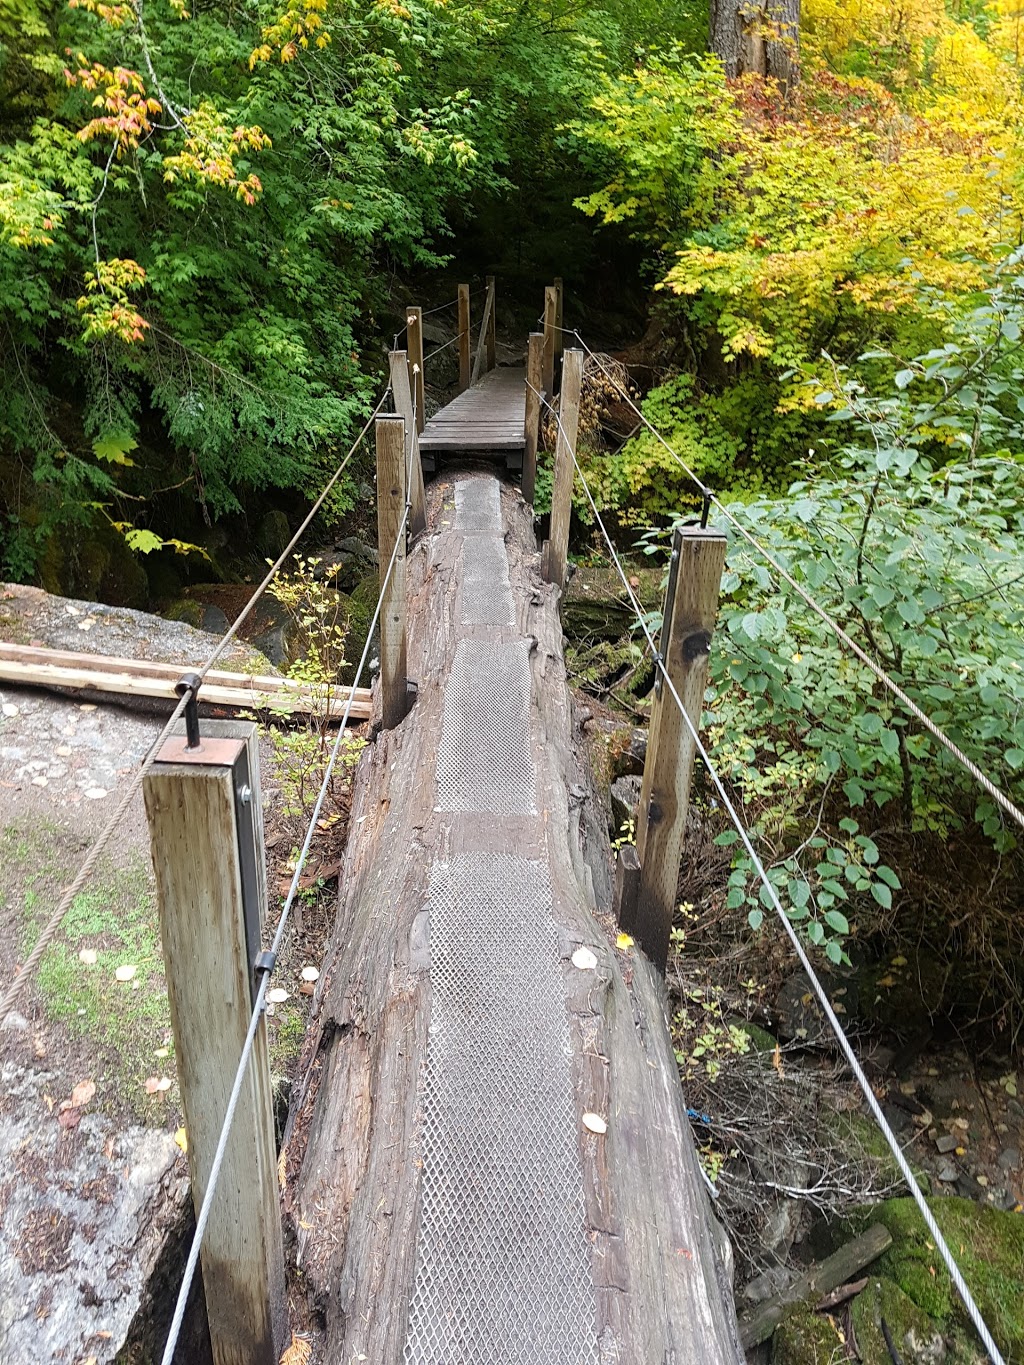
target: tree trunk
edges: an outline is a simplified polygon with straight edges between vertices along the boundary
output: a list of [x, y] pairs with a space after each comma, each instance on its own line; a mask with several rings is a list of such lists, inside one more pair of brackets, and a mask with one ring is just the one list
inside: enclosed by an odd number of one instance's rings
[[[610, 915], [610, 853], [566, 687], [556, 590], [540, 578], [530, 513], [517, 490], [502, 487], [496, 547], [507, 555], [511, 593], [504, 625], [482, 625], [503, 589], [503, 570], [478, 578], [480, 615], [466, 626], [467, 566], [481, 555], [479, 529], [460, 521], [468, 487], [487, 484], [498, 508], [493, 479], [469, 475], [456, 487], [440, 479], [428, 489], [428, 532], [408, 556], [409, 668], [418, 686], [417, 704], [401, 725], [368, 745], [357, 770], [338, 918], [320, 977], [311, 1028], [285, 1146], [286, 1204], [302, 1274], [326, 1329], [326, 1361], [399, 1365], [407, 1345], [414, 1362], [520, 1359], [569, 1365], [609, 1362], [738, 1365], [743, 1360], [731, 1292], [729, 1246], [710, 1209], [681, 1096], [660, 981], [635, 950], [617, 950]], [[506, 812], [447, 814], [440, 765], [449, 732], [448, 707], [467, 648], [490, 660], [518, 651], [526, 681], [527, 756], [535, 781], [533, 809], [508, 810], [510, 786], [489, 782], [488, 763], [511, 775], [517, 762], [515, 729], [498, 723], [491, 751], [462, 775]], [[575, 1206], [577, 1279], [584, 1280], [587, 1312], [537, 1321], [530, 1277], [536, 1257], [551, 1259], [554, 1304], [572, 1274], [537, 1231], [562, 1196]], [[444, 1047], [464, 1099], [451, 1124], [459, 1132], [484, 1113], [480, 1158], [468, 1168], [438, 1161], [435, 1076]], [[448, 921], [459, 866], [495, 867], [496, 900], [509, 914], [480, 952], [480, 886], [455, 938]], [[482, 1063], [472, 1034], [459, 1042], [446, 995], [455, 983], [483, 1033], [512, 1011], [507, 1067]], [[520, 1172], [558, 1129], [560, 1105], [568, 1119], [560, 1158], [577, 1179], [543, 1192]], [[564, 1097], [522, 1087], [523, 1060], [540, 1049], [564, 1072]], [[466, 708], [501, 713], [514, 689], [488, 686], [486, 670], [464, 694]], [[538, 922], [520, 912], [532, 877], [544, 878], [551, 889]], [[424, 1230], [437, 1218], [438, 1180], [456, 1192], [440, 1236], [427, 1246]], [[443, 1275], [462, 1277], [463, 1291], [438, 1298], [427, 1273], [445, 1259]], [[492, 1212], [486, 1227], [459, 1203], [468, 1185]], [[535, 1008], [547, 972], [557, 1007], [544, 1017]], [[483, 1238], [498, 1261], [479, 1265], [463, 1254]], [[422, 1321], [433, 1292], [432, 1345], [424, 1349]], [[539, 938], [551, 948], [539, 974], [532, 965]], [[571, 958], [585, 945], [598, 965], [584, 970]], [[582, 1117], [597, 1114], [608, 1124], [600, 1136]]]
[[794, 90], [798, 80], [800, 0], [712, 0], [710, 15], [710, 47], [721, 60], [728, 79], [751, 73], [776, 80], [786, 94]]

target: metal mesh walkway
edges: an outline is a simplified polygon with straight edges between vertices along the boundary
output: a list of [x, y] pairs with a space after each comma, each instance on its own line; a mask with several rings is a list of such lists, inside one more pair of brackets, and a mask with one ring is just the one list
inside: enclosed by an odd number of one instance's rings
[[[445, 695], [437, 777], [437, 810], [447, 817], [453, 843], [470, 829], [481, 852], [457, 853], [434, 865], [430, 882], [431, 1022], [423, 1096], [421, 1202], [416, 1277], [404, 1355], [411, 1365], [597, 1365], [596, 1306], [585, 1221], [578, 1117], [571, 1087], [572, 1054], [542, 819], [538, 814], [531, 732], [529, 642], [506, 638], [513, 613], [497, 481], [475, 477], [456, 484], [456, 531], [463, 536], [462, 622], [473, 634], [459, 639]], [[524, 857], [521, 818], [513, 835], [502, 819], [510, 815], [535, 817], [536, 832]]]

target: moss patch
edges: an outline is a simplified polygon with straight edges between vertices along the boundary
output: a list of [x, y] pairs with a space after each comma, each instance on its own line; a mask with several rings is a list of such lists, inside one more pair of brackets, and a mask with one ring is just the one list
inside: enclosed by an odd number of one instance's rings
[[845, 1359], [846, 1353], [842, 1338], [828, 1318], [805, 1309], [793, 1315], [780, 1325], [772, 1339], [772, 1365], [832, 1365]]
[[[961, 1198], [946, 1197], [930, 1200], [929, 1205], [1001, 1350], [1011, 1359], [1020, 1360], [1024, 1354], [1024, 1216], [996, 1210]], [[893, 1235], [893, 1245], [879, 1260], [878, 1269], [944, 1330], [969, 1326], [969, 1320], [916, 1207], [910, 1198], [891, 1200], [865, 1211], [857, 1221], [857, 1232], [870, 1222], [882, 1222]]]
[[852, 1304], [851, 1314], [857, 1345], [863, 1365], [891, 1365], [891, 1357], [880, 1324], [884, 1318], [896, 1350], [907, 1365], [925, 1364], [945, 1359], [946, 1347], [937, 1324], [910, 1299], [892, 1279], [874, 1277]]
[[[128, 1111], [141, 1121], [162, 1123], [169, 1117], [165, 1098], [146, 1095], [145, 1080], [154, 1074], [176, 1078], [168, 1005], [159, 940], [158, 915], [148, 862], [139, 856], [122, 867], [99, 864], [89, 889], [74, 899], [56, 939], [40, 962], [36, 988], [49, 1020], [64, 1029], [68, 1048], [78, 1054], [114, 1113]], [[29, 953], [52, 910], [68, 872], [55, 846], [56, 832], [43, 824], [37, 827], [7, 826], [1, 838], [6, 867], [21, 872], [20, 917], [16, 932], [21, 955]], [[136, 968], [130, 980], [118, 982], [115, 971], [124, 965]]]
[[[838, 1146], [845, 1150], [859, 1151], [870, 1160], [881, 1179], [894, 1185], [902, 1185], [903, 1175], [887, 1143], [874, 1121], [859, 1112], [843, 1113], [825, 1111], [823, 1121], [827, 1130]], [[931, 1180], [924, 1168], [916, 1167], [910, 1162], [919, 1188], [926, 1194], [931, 1193]]]

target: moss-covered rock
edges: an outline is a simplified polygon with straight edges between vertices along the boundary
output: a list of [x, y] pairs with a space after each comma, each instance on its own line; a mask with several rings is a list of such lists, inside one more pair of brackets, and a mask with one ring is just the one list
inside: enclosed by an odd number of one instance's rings
[[[343, 672], [342, 682], [351, 683], [365, 644], [380, 590], [378, 576], [374, 574], [361, 579], [347, 599], [340, 595], [341, 602], [348, 607], [348, 630], [346, 640], [346, 666]], [[364, 674], [361, 685], [368, 686], [368, 677]]]
[[745, 1020], [735, 1020], [737, 1027], [749, 1037], [752, 1051], [756, 1053], [773, 1053], [778, 1045], [777, 1039], [770, 1033], [756, 1024]]
[[862, 1365], [891, 1365], [892, 1360], [882, 1329], [882, 1321], [886, 1324], [894, 1346], [906, 1365], [939, 1365], [950, 1358], [947, 1343], [937, 1324], [891, 1279], [884, 1277], [873, 1277], [851, 1305], [851, 1318]]
[[202, 608], [199, 602], [186, 598], [182, 598], [170, 604], [162, 614], [169, 620], [180, 621], [201, 629], [202, 619]]
[[844, 1354], [842, 1338], [834, 1324], [826, 1317], [805, 1309], [788, 1318], [773, 1334], [771, 1359], [772, 1365], [830, 1365]]
[[[1003, 1353], [1011, 1360], [1024, 1360], [1024, 1217], [958, 1198], [942, 1197], [928, 1201], [933, 1215], [955, 1255], [981, 1311]], [[970, 1329], [969, 1320], [914, 1201], [904, 1197], [865, 1209], [853, 1222], [857, 1232], [871, 1222], [882, 1222], [892, 1234], [893, 1244], [876, 1265], [881, 1275], [889, 1279], [951, 1339], [956, 1339], [957, 1329]]]

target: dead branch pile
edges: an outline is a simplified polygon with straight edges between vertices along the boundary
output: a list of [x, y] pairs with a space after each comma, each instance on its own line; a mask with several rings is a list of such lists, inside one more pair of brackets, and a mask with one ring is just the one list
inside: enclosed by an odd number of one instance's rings
[[[585, 357], [578, 434], [578, 445], [598, 450], [611, 439], [617, 447], [633, 433], [639, 420], [624, 395], [637, 399], [640, 393], [631, 382], [626, 365], [605, 353], [593, 353]], [[557, 434], [556, 414], [560, 405], [560, 398], [556, 398], [552, 408], [545, 408], [542, 424], [542, 436], [545, 448], [551, 451], [555, 449]]]

